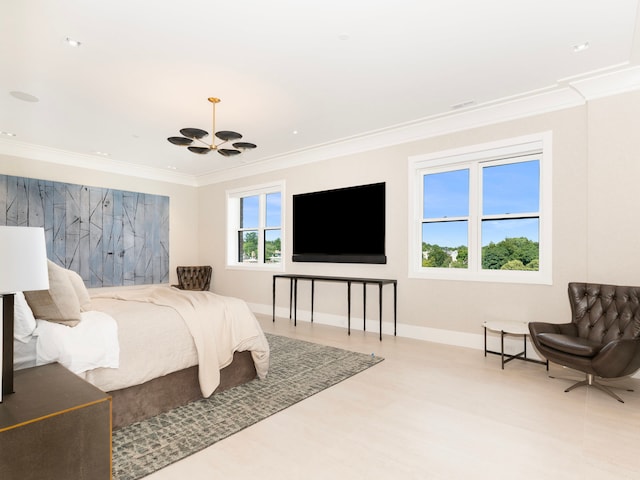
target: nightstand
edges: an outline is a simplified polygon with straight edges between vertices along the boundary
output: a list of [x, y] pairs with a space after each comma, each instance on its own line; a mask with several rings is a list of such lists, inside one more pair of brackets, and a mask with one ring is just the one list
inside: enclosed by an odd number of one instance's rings
[[111, 478], [111, 397], [57, 363], [16, 371], [14, 377], [14, 394], [4, 396], [0, 408], [0, 471], [3, 480], [36, 480], [55, 479], [94, 480]]

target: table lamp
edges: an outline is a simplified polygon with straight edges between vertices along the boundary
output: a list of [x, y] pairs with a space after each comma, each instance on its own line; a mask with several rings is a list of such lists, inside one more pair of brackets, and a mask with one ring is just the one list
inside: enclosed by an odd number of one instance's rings
[[2, 299], [3, 310], [2, 317], [2, 328], [0, 332], [2, 351], [0, 358], [0, 403], [2, 396], [13, 393], [13, 360], [14, 350], [13, 346], [14, 328], [14, 297], [16, 292], [48, 289], [49, 285], [44, 228], [28, 227], [0, 226], [0, 295]]

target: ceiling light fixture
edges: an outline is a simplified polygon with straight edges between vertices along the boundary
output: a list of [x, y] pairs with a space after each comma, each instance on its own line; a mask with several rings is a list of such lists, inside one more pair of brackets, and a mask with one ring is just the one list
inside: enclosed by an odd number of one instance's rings
[[[206, 154], [213, 150], [224, 156], [233, 156], [238, 155], [247, 149], [252, 149], [256, 148], [256, 144], [245, 142], [236, 142], [231, 145], [235, 148], [219, 148], [228, 142], [241, 139], [242, 135], [236, 132], [230, 131], [215, 131], [215, 105], [220, 102], [220, 98], [210, 97], [207, 100], [213, 104], [213, 112], [212, 131], [216, 137], [223, 141], [216, 145], [213, 141], [210, 145], [201, 139], [208, 135], [208, 132], [197, 128], [184, 128], [179, 131], [184, 137], [170, 137], [167, 139], [170, 143], [181, 146], [188, 146], [188, 150], [197, 154]], [[207, 146], [204, 147], [196, 146], [190, 146], [195, 140]]]
[[0, 131], [0, 135], [12, 137], [14, 137], [17, 135], [14, 133], [4, 131]]

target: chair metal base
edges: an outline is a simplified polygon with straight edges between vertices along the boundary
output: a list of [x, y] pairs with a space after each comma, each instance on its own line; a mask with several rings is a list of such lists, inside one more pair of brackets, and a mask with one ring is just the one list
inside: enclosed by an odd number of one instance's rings
[[[592, 386], [604, 392], [617, 400], [622, 403], [625, 402], [609, 388], [595, 381], [594, 375], [587, 373], [585, 380], [578, 382], [563, 391], [568, 392], [578, 387], [585, 386]], [[626, 390], [629, 391], [634, 391], [632, 390]]]

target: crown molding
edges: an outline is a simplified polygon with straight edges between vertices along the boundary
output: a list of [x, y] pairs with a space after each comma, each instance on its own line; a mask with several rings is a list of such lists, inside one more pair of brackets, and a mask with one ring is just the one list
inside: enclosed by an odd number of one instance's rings
[[8, 140], [0, 139], [0, 153], [65, 165], [191, 186], [204, 186], [289, 168], [329, 159], [426, 139], [447, 134], [584, 105], [587, 101], [640, 89], [640, 66], [620, 65], [583, 75], [559, 80], [557, 84], [511, 97], [448, 112], [334, 141], [236, 166], [199, 175], [191, 175], [81, 154]]
[[568, 87], [557, 88], [556, 86], [514, 97], [480, 105], [460, 111], [438, 115], [407, 123], [347, 138], [274, 157], [267, 158], [260, 161], [196, 177], [198, 185], [202, 186], [293, 167], [337, 157], [354, 154], [426, 139], [442, 135], [568, 108], [585, 104], [584, 98], [574, 90]]
[[545, 88], [498, 100], [446, 113], [336, 141], [281, 155], [263, 159], [257, 162], [198, 176], [197, 185], [202, 186], [293, 167], [337, 157], [343, 156], [425, 139], [447, 134], [584, 105], [587, 101], [640, 89], [640, 66], [630, 66], [625, 63], [579, 76], [560, 80], [557, 84]]
[[165, 182], [190, 186], [197, 186], [196, 179], [193, 175], [188, 175], [140, 165], [58, 149], [31, 144], [14, 140], [0, 139], [0, 153], [6, 155], [37, 160], [50, 163], [123, 175], [130, 176]]
[[616, 71], [608, 72], [582, 79], [577, 79], [570, 82], [571, 87], [579, 91], [584, 98], [588, 101], [640, 89], [640, 66], [632, 66]]

